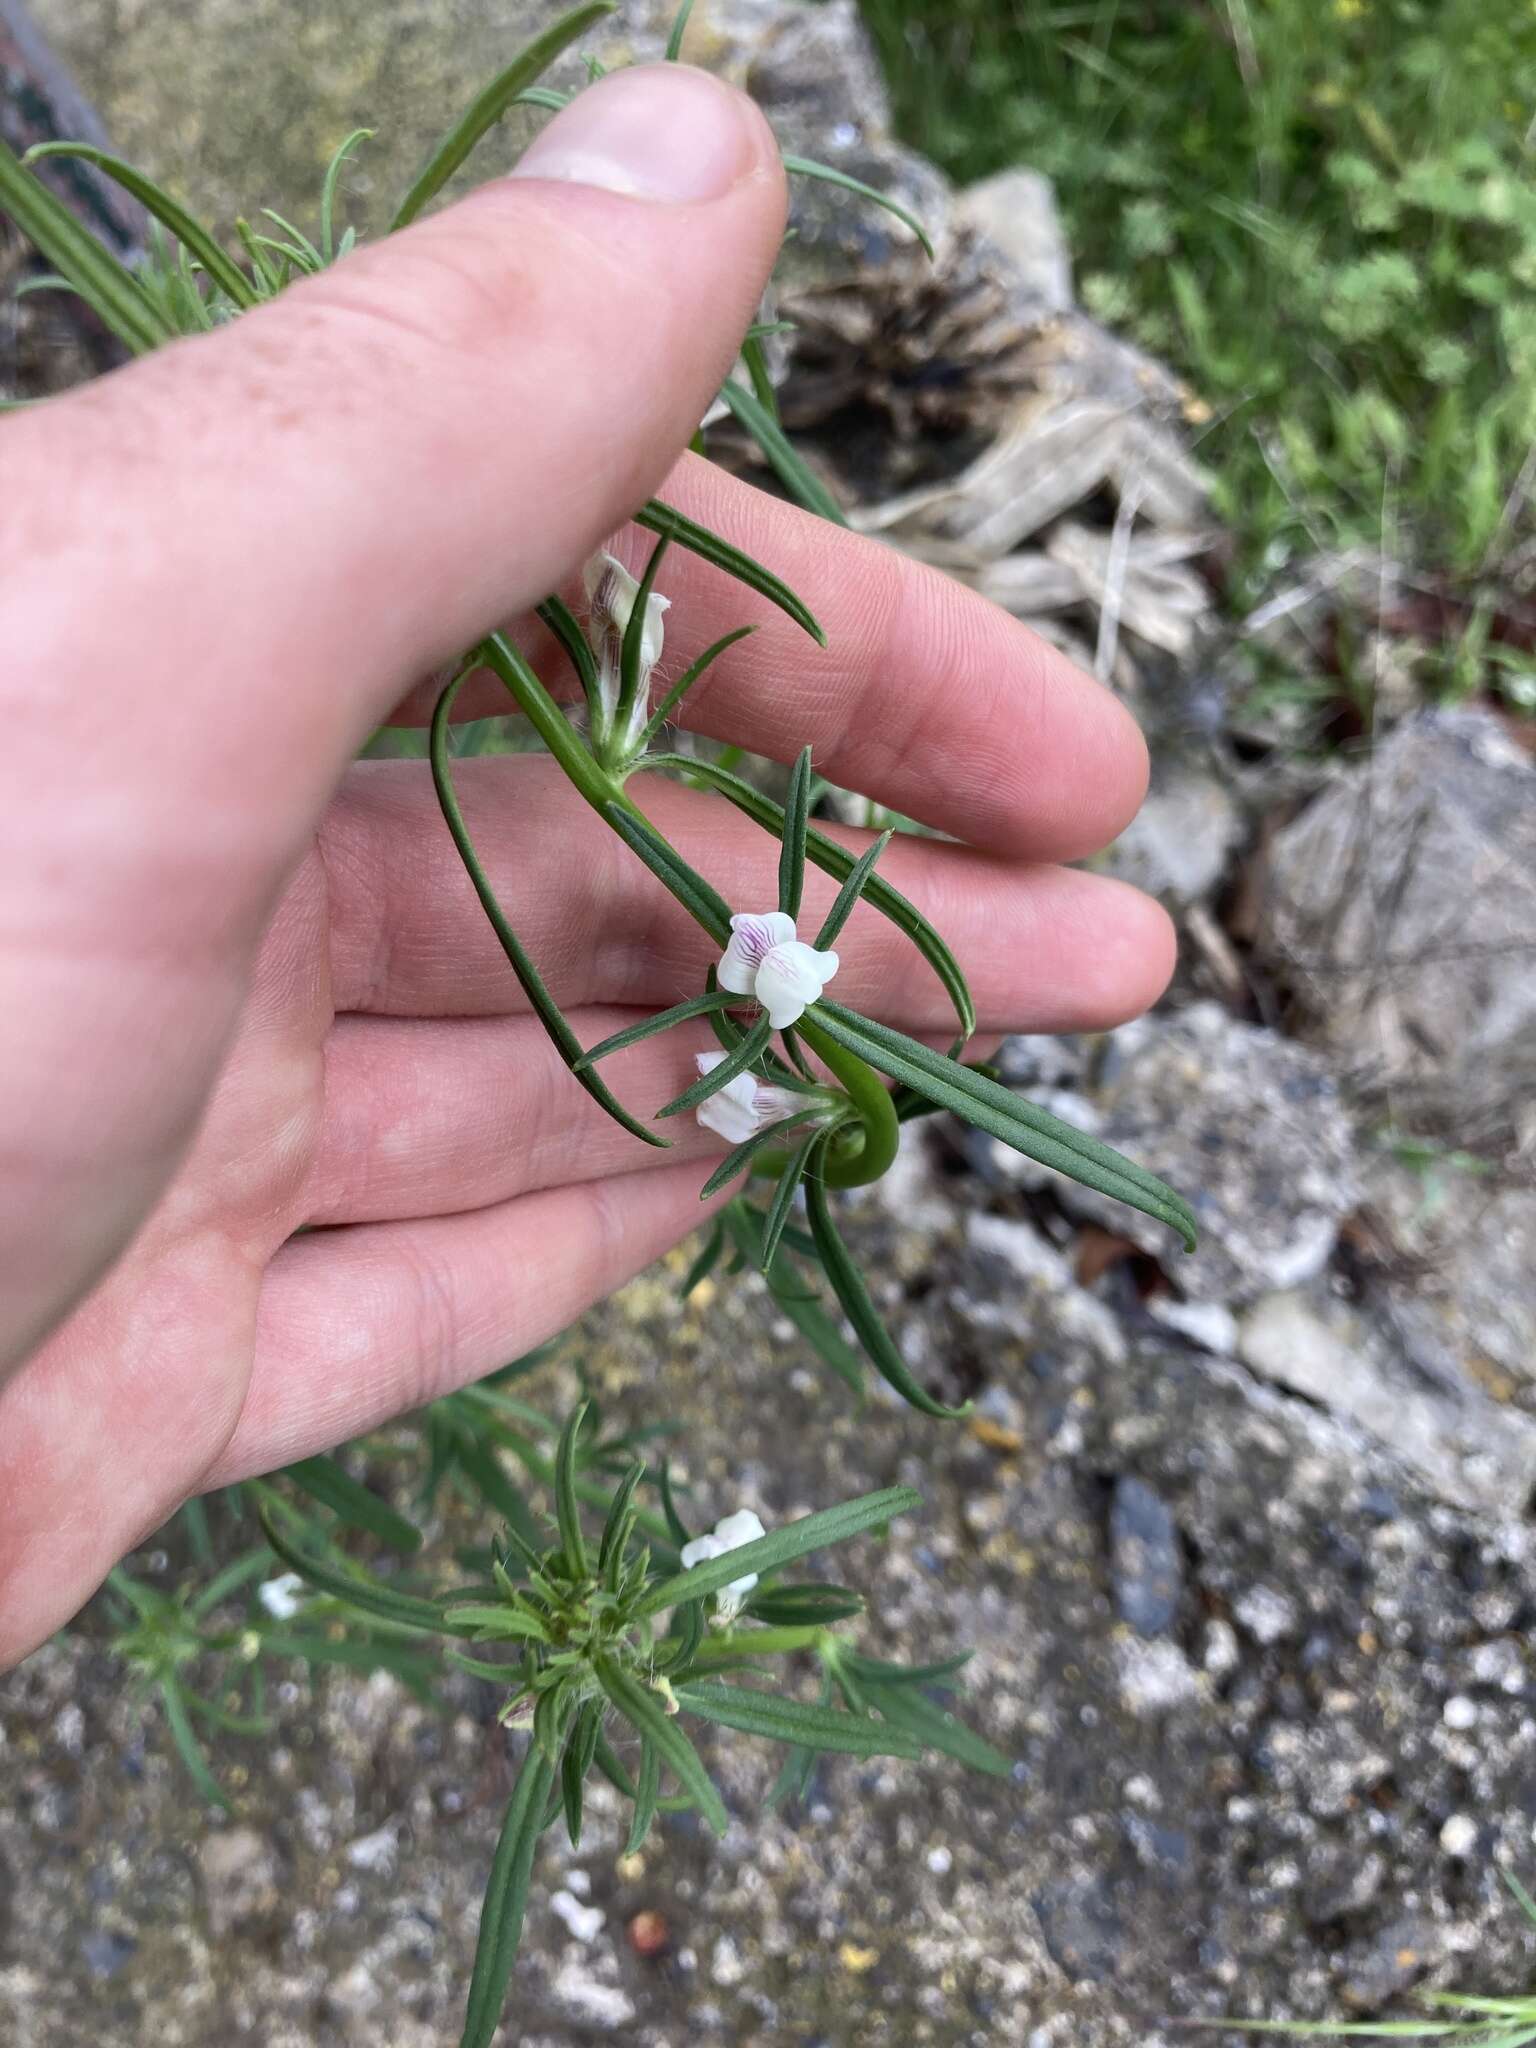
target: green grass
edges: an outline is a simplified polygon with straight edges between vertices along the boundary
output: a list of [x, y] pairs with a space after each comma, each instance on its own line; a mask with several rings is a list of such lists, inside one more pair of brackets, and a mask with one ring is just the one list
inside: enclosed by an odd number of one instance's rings
[[1023, 161], [1056, 180], [1086, 305], [1181, 370], [1214, 411], [1200, 451], [1216, 473], [1219, 511], [1239, 539], [1234, 601], [1240, 608], [1317, 547], [1388, 541], [1415, 565], [1485, 600], [1528, 521], [1522, 475], [1536, 432], [1536, 8], [1528, 0], [877, 0], [861, 0], [892, 81], [903, 133], [963, 181]]

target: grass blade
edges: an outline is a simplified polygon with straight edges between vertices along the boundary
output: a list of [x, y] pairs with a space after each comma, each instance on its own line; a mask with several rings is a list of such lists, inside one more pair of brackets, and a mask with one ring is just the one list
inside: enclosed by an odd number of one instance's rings
[[807, 606], [776, 575], [734, 545], [660, 499], [651, 499], [634, 515], [636, 523], [659, 535], [664, 534], [672, 541], [765, 597], [823, 646], [827, 645], [825, 632]]
[[440, 807], [479, 900], [536, 1015], [577, 1081], [616, 1122], [648, 1144], [661, 1146], [667, 1143], [625, 1110], [596, 1074], [578, 1067], [584, 1050], [549, 992], [533, 962], [507, 920], [480, 863], [452, 785], [448, 749], [452, 704], [465, 678], [461, 674], [443, 690], [434, 712], [429, 745], [431, 769]]
[[809, 1225], [831, 1285], [861, 1345], [878, 1372], [908, 1404], [937, 1419], [955, 1419], [969, 1413], [970, 1402], [957, 1409], [937, 1401], [914, 1378], [876, 1311], [863, 1279], [835, 1227], [823, 1182], [813, 1174], [805, 1183]]
[[1193, 1250], [1197, 1225], [1189, 1205], [1170, 1187], [1110, 1147], [1046, 1113], [983, 1074], [936, 1053], [901, 1034], [824, 999], [813, 1007], [814, 1020], [829, 1038], [851, 1050], [891, 1078], [1048, 1166], [1173, 1226]]
[[921, 1497], [911, 1489], [897, 1485], [800, 1518], [768, 1534], [653, 1585], [638, 1605], [639, 1616], [654, 1614], [713, 1593], [734, 1580], [754, 1573], [760, 1576], [802, 1556], [849, 1539], [919, 1505]]
[[283, 1468], [285, 1476], [335, 1514], [346, 1525], [369, 1534], [396, 1550], [409, 1555], [420, 1549], [422, 1533], [350, 1475], [332, 1457], [316, 1456]]
[[146, 353], [171, 337], [171, 331], [132, 273], [98, 241], [4, 143], [0, 141], [0, 204], [27, 238], [99, 315], [107, 327], [135, 354]]
[[72, 157], [90, 164], [128, 192], [181, 243], [212, 280], [243, 310], [258, 304], [258, 295], [246, 275], [199, 221], [147, 176], [106, 151], [86, 143], [61, 141], [37, 144], [22, 161], [26, 166], [45, 158]]
[[930, 238], [918, 219], [906, 209], [875, 188], [847, 174], [817, 161], [786, 153], [783, 157], [784, 168], [791, 176], [804, 176], [848, 191], [871, 202], [901, 221], [917, 238], [930, 260], [935, 260], [935, 251]]
[[829, 1707], [821, 1708], [720, 1681], [686, 1681], [677, 1685], [677, 1697], [685, 1710], [717, 1724], [779, 1742], [864, 1757], [885, 1755], [917, 1760], [923, 1755], [923, 1743], [900, 1727]]
[[519, 1945], [534, 1855], [554, 1775], [551, 1765], [537, 1748], [529, 1747], [516, 1781], [497, 1845], [483, 1905], [460, 2048], [489, 2048], [499, 2021]]
[[794, 500], [809, 511], [845, 528], [849, 521], [834, 497], [797, 451], [782, 426], [757, 395], [730, 377], [722, 384], [720, 396], [740, 425], [746, 429]]
[[803, 891], [805, 860], [805, 838], [808, 827], [811, 779], [811, 750], [808, 745], [802, 750], [793, 767], [786, 795], [784, 832], [781, 844], [778, 879], [778, 908], [793, 919], [798, 917]]
[[398, 208], [391, 224], [391, 232], [404, 227], [416, 218], [464, 162], [480, 139], [498, 122], [509, 107], [571, 43], [615, 9], [611, 0], [591, 0], [567, 13], [526, 46], [508, 66], [487, 84], [432, 154]]
[[604, 1654], [594, 1658], [598, 1679], [611, 1703], [627, 1718], [672, 1772], [716, 1834], [725, 1834], [729, 1818], [720, 1794], [693, 1745], [674, 1718], [669, 1717], [656, 1693], [637, 1681]]
[[834, 944], [865, 889], [873, 870], [894, 835], [893, 830], [887, 828], [850, 869], [813, 945], [819, 950], [829, 949]]

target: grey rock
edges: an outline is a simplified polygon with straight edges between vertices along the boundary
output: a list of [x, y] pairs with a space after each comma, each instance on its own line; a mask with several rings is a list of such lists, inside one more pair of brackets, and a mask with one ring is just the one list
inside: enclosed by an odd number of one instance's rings
[[1186, 1258], [1170, 1250], [1166, 1228], [1107, 1198], [1066, 1183], [1063, 1194], [1072, 1208], [1165, 1258], [1180, 1291], [1203, 1302], [1242, 1303], [1274, 1288], [1294, 1286], [1322, 1271], [1334, 1249], [1339, 1221], [1360, 1199], [1352, 1130], [1329, 1070], [1313, 1053], [1265, 1029], [1236, 1021], [1214, 1003], [1201, 1003], [1173, 1016], [1153, 1016], [1114, 1034], [1095, 1102], [1099, 1136], [1166, 1180], [1190, 1201], [1201, 1229], [1198, 1250]]
[[1037, 171], [1015, 166], [965, 188], [956, 202], [957, 221], [982, 233], [1006, 258], [1026, 290], [1039, 300], [1044, 310], [1066, 312], [1073, 304], [1071, 256], [1052, 181]]
[[1271, 853], [1264, 945], [1269, 958], [1306, 1004], [1316, 1036], [1350, 1064], [1357, 1086], [1391, 1096], [1394, 1119], [1411, 1130], [1437, 1119], [1460, 1144], [1476, 1133], [1508, 1130], [1536, 1075], [1536, 768], [1491, 714], [1471, 710], [1428, 714], [1400, 725], [1365, 764], [1345, 775], [1278, 837]]
[[1109, 1520], [1111, 1581], [1117, 1613], [1140, 1635], [1149, 1637], [1166, 1633], [1175, 1622], [1182, 1594], [1182, 1563], [1177, 1529], [1171, 1509], [1151, 1487], [1135, 1476], [1123, 1475], [1114, 1483]]
[[1109, 1893], [1101, 1879], [1065, 1881], [1052, 1886], [1035, 1897], [1034, 1904], [1051, 1957], [1071, 1980], [1105, 1981], [1113, 1978], [1124, 1947], [1124, 1929]]
[[209, 1928], [217, 1938], [246, 1923], [266, 1918], [279, 1904], [279, 1874], [276, 1856], [270, 1841], [253, 1828], [241, 1826], [207, 1834], [198, 1847]]
[[1356, 1425], [1412, 1469], [1419, 1482], [1442, 1499], [1461, 1505], [1520, 1513], [1536, 1484], [1536, 1421], [1493, 1401], [1470, 1380], [1453, 1393], [1416, 1384], [1408, 1363], [1370, 1319], [1346, 1303], [1315, 1292], [1291, 1291], [1266, 1296], [1247, 1311], [1240, 1322], [1239, 1355], [1251, 1369]]

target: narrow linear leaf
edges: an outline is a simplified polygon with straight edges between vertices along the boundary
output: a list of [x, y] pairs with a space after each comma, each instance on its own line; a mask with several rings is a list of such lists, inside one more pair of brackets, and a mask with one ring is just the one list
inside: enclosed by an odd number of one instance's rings
[[638, 1783], [634, 1790], [635, 1807], [625, 1850], [625, 1855], [634, 1855], [644, 1843], [656, 1814], [660, 1788], [660, 1757], [655, 1745], [648, 1740], [643, 1740]]
[[813, 945], [820, 951], [831, 947], [841, 932], [867, 885], [875, 867], [895, 834], [888, 828], [864, 852], [850, 869]]
[[773, 1193], [763, 1230], [761, 1262], [765, 1271], [775, 1258], [783, 1231], [792, 1213], [795, 1195], [817, 1149], [824, 1141], [824, 1133], [817, 1129], [805, 1138], [785, 1164]]
[[525, 1663], [495, 1662], [475, 1657], [456, 1648], [450, 1647], [443, 1652], [445, 1661], [479, 1678], [509, 1687], [521, 1687], [525, 1680]]
[[771, 468], [798, 504], [834, 524], [846, 527], [849, 522], [834, 496], [804, 460], [776, 418], [755, 393], [728, 376], [721, 388], [720, 396], [740, 425], [753, 437]]
[[600, 1725], [598, 1737], [594, 1753], [594, 1760], [598, 1768], [623, 1798], [633, 1801], [637, 1795], [637, 1786], [627, 1770], [614, 1751]]
[[[851, 1347], [814, 1292], [797, 1279], [783, 1258], [782, 1254], [766, 1268], [764, 1276], [773, 1299], [823, 1363], [862, 1401], [865, 1397], [864, 1366], [861, 1355]], [[744, 1256], [760, 1266], [761, 1222], [751, 1207], [739, 1198], [726, 1209], [727, 1223]], [[814, 1244], [808, 1239], [798, 1248], [804, 1256], [817, 1257]], [[801, 1234], [790, 1224], [783, 1231], [785, 1245]]]
[[919, 1505], [921, 1497], [910, 1488], [897, 1485], [800, 1518], [753, 1541], [651, 1586], [637, 1606], [640, 1618], [716, 1592], [733, 1580], [753, 1574], [761, 1576], [797, 1558], [847, 1540]]
[[409, 1555], [420, 1549], [423, 1539], [420, 1531], [350, 1475], [332, 1457], [316, 1456], [283, 1468], [283, 1474], [314, 1499], [332, 1511], [345, 1525], [369, 1533], [393, 1549]]
[[674, 19], [667, 43], [665, 54], [668, 61], [676, 61], [680, 59], [683, 42], [695, 0], [683, 0]]
[[[864, 899], [910, 937], [946, 988], [965, 1036], [973, 1035], [976, 1025], [974, 1005], [965, 978], [945, 941], [909, 900], [876, 875], [865, 884]], [[776, 838], [782, 838], [785, 817], [779, 804], [718, 764], [683, 755], [653, 755], [647, 765], [684, 771], [714, 788]], [[843, 881], [856, 865], [856, 857], [837, 842], [812, 828], [807, 831], [806, 856], [824, 871]]]
[[772, 1027], [765, 1015], [749, 1029], [734, 1052], [728, 1054], [709, 1072], [700, 1074], [686, 1089], [657, 1112], [658, 1119], [670, 1117], [693, 1109], [726, 1087], [732, 1079], [749, 1068], [757, 1059], [767, 1045]]
[[823, 1626], [862, 1615], [865, 1607], [864, 1598], [851, 1589], [828, 1584], [811, 1583], [776, 1587], [757, 1591], [747, 1600], [743, 1613], [770, 1626]]
[[648, 821], [615, 800], [602, 804], [602, 814], [610, 825], [701, 926], [723, 948], [730, 938], [730, 908], [705, 879], [690, 868]]
[[232, 1811], [232, 1804], [215, 1778], [190, 1721], [183, 1692], [175, 1679], [161, 1678], [159, 1689], [173, 1743], [184, 1765], [204, 1799], [226, 1811]]
[[548, 1642], [549, 1636], [543, 1624], [532, 1615], [506, 1604], [471, 1604], [447, 1606], [443, 1618], [445, 1625], [452, 1630], [473, 1634], [477, 1640], [518, 1639]]
[[682, 1519], [676, 1504], [671, 1478], [670, 1461], [663, 1459], [659, 1474], [659, 1489], [666, 1525], [673, 1540], [679, 1549], [691, 1540], [691, 1533]]
[[968, 1649], [944, 1659], [918, 1665], [904, 1665], [893, 1661], [873, 1658], [845, 1648], [839, 1655], [839, 1668], [846, 1666], [858, 1678], [893, 1686], [928, 1685], [949, 1690], [952, 1679], [971, 1662], [974, 1652]]
[[764, 336], [750, 328], [742, 343], [741, 357], [748, 370], [753, 394], [775, 421], [781, 423], [778, 395], [773, 383], [766, 349], [763, 344]]
[[636, 1462], [629, 1468], [614, 1495], [600, 1540], [599, 1557], [599, 1573], [605, 1573], [615, 1557], [623, 1549], [630, 1506], [637, 1488], [645, 1473], [644, 1463]]
[[726, 1241], [726, 1232], [723, 1220], [717, 1216], [708, 1231], [703, 1245], [689, 1268], [679, 1292], [685, 1302], [696, 1287], [712, 1272], [724, 1249]]
[[537, 1017], [579, 1083], [615, 1121], [650, 1145], [667, 1143], [624, 1109], [597, 1075], [576, 1068], [584, 1050], [505, 916], [480, 863], [452, 785], [448, 749], [452, 704], [465, 677], [459, 676], [445, 688], [434, 711], [429, 745], [431, 769], [440, 807], [462, 861], [488, 919]]
[[776, 1146], [786, 1133], [817, 1111], [817, 1105], [808, 1103], [805, 1109], [763, 1128], [734, 1148], [710, 1175], [700, 1192], [700, 1200], [706, 1200], [749, 1167], [757, 1155]]
[[263, 1633], [261, 1643], [264, 1656], [298, 1658], [310, 1663], [327, 1664], [364, 1671], [386, 1670], [422, 1693], [440, 1671], [440, 1660], [436, 1653], [414, 1653], [395, 1644], [352, 1639]]
[[545, 600], [537, 609], [537, 615], [559, 641], [574, 669], [587, 704], [589, 717], [596, 721], [601, 709], [598, 666], [590, 646], [575, 615], [557, 594]]
[[580, 1519], [577, 1490], [577, 1445], [581, 1430], [591, 1410], [591, 1403], [583, 1401], [573, 1409], [565, 1424], [557, 1447], [554, 1478], [556, 1516], [561, 1548], [567, 1572], [572, 1582], [580, 1582], [588, 1576], [588, 1561]]
[[553, 112], [562, 111], [570, 102], [573, 95], [551, 88], [543, 87], [530, 87], [516, 95], [513, 104], [530, 106]]
[[616, 721], [617, 730], [623, 734], [630, 729], [631, 714], [640, 690], [642, 671], [642, 653], [651, 599], [659, 570], [671, 544], [669, 536], [661, 535], [651, 550], [631, 607], [620, 650], [620, 685]]
[[805, 862], [805, 837], [809, 820], [809, 804], [812, 775], [810, 746], [806, 746], [797, 758], [792, 771], [786, 795], [784, 832], [781, 844], [778, 879], [779, 909], [793, 919], [798, 918], [803, 890]]
[[74, 158], [92, 165], [138, 200], [184, 247], [209, 276], [239, 308], [247, 309], [258, 303], [258, 295], [245, 274], [202, 224], [150, 178], [102, 149], [86, 143], [62, 141], [36, 144], [22, 161], [28, 165], [45, 158]]
[[634, 515], [636, 523], [657, 534], [665, 533], [676, 544], [723, 571], [767, 599], [822, 645], [827, 645], [825, 632], [809, 609], [782, 580], [731, 543], [660, 499], [652, 499]]
[[561, 1790], [568, 1837], [573, 1848], [579, 1847], [582, 1829], [584, 1785], [587, 1773], [591, 1767], [601, 1726], [602, 1708], [598, 1701], [590, 1700], [581, 1708], [567, 1742], [561, 1763]]
[[441, 1633], [445, 1630], [442, 1609], [437, 1602], [398, 1592], [365, 1575], [354, 1576], [298, 1549], [278, 1527], [265, 1503], [258, 1512], [265, 1538], [281, 1561], [307, 1581], [354, 1608], [415, 1629]]
[[1010, 1759], [958, 1720], [951, 1712], [927, 1699], [919, 1689], [868, 1685], [867, 1694], [882, 1716], [902, 1729], [924, 1748], [937, 1750], [973, 1770], [996, 1777], [1009, 1777], [1013, 1768]]
[[1047, 1114], [981, 1073], [931, 1051], [904, 1035], [824, 1000], [813, 1007], [816, 1021], [828, 1037], [850, 1049], [893, 1079], [1049, 1167], [1171, 1225], [1193, 1250], [1197, 1233], [1193, 1211], [1174, 1190], [1112, 1148]]
[[599, 1681], [612, 1704], [625, 1716], [668, 1766], [715, 1833], [724, 1834], [728, 1825], [728, 1815], [718, 1790], [690, 1740], [674, 1718], [669, 1717], [656, 1693], [632, 1677], [610, 1658], [600, 1654], [593, 1660]]
[[477, 143], [500, 119], [519, 94], [529, 88], [567, 46], [615, 9], [611, 0], [592, 0], [568, 12], [528, 45], [480, 93], [430, 157], [394, 215], [391, 232], [412, 222], [467, 158]]
[[497, 1845], [483, 1905], [460, 2048], [489, 2048], [498, 2024], [519, 1946], [534, 1855], [555, 1773], [538, 1748], [529, 1747], [516, 1781]]
[[75, 218], [74, 214], [0, 141], [0, 208], [9, 214], [26, 237], [100, 316], [106, 326], [135, 354], [146, 353], [171, 337], [172, 331], [132, 273]]
[[930, 260], [935, 260], [935, 251], [930, 238], [918, 219], [906, 209], [875, 188], [849, 175], [817, 161], [786, 153], [783, 157], [784, 167], [791, 175], [804, 176], [852, 192], [885, 210], [903, 223], [917, 238]]
[[684, 697], [722, 654], [739, 641], [759, 630], [749, 623], [723, 635], [704, 650], [667, 691], [652, 714], [639, 743], [639, 750], [647, 750]]
[[320, 253], [324, 263], [329, 264], [335, 260], [338, 253], [334, 231], [335, 202], [340, 176], [353, 151], [363, 142], [372, 139], [376, 131], [367, 127], [353, 130], [336, 149], [327, 168], [323, 182], [320, 206]]
[[530, 1509], [521, 1492], [506, 1475], [489, 1443], [466, 1432], [456, 1441], [455, 1454], [459, 1468], [483, 1499], [504, 1520], [524, 1555], [537, 1559], [541, 1536]]
[[878, 1372], [908, 1404], [937, 1419], [955, 1419], [969, 1412], [970, 1403], [954, 1409], [934, 1399], [913, 1376], [875, 1309], [863, 1279], [833, 1223], [825, 1186], [813, 1172], [805, 1182], [808, 1220], [829, 1281], [859, 1341]]
[[746, 998], [726, 992], [716, 991], [687, 1000], [612, 1035], [587, 1051], [577, 1064], [579, 1069], [588, 1067], [613, 1054], [661, 1033], [676, 1025], [745, 1002]]
[[777, 1741], [858, 1756], [890, 1755], [917, 1761], [925, 1745], [901, 1727], [828, 1707], [817, 1707], [721, 1681], [688, 1681], [679, 1683], [676, 1694], [685, 1710], [715, 1723]]
[[[187, 1613], [194, 1619], [200, 1619], [210, 1613], [224, 1601], [255, 1579], [263, 1577], [271, 1570], [271, 1554], [263, 1543], [226, 1566], [188, 1602]], [[201, 1506], [199, 1501], [193, 1500], [186, 1507]]]

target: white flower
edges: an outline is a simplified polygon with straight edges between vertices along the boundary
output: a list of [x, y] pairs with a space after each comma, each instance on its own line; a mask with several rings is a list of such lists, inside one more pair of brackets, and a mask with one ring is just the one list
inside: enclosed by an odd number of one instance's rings
[[[685, 1570], [762, 1538], [766, 1533], [763, 1523], [753, 1511], [742, 1509], [720, 1520], [712, 1532], [699, 1536], [683, 1546], [680, 1559]], [[717, 1593], [717, 1617], [726, 1623], [734, 1620], [743, 1602], [759, 1582], [757, 1574], [751, 1573], [729, 1583]]]
[[[716, 1132], [733, 1146], [741, 1143], [769, 1125], [807, 1107], [807, 1098], [797, 1092], [762, 1082], [750, 1072], [742, 1072], [734, 1077], [699, 1106], [695, 1114], [700, 1125]], [[711, 1072], [728, 1056], [722, 1050], [695, 1054], [697, 1068], [701, 1077]]]
[[836, 973], [840, 964], [837, 951], [817, 949], [797, 939], [794, 920], [782, 911], [732, 916], [730, 942], [717, 970], [718, 984], [728, 992], [753, 995], [767, 1012], [771, 1026], [778, 1031], [796, 1022]]
[[[640, 589], [639, 581], [612, 555], [602, 551], [588, 561], [584, 574], [585, 588], [602, 635], [599, 651], [599, 691], [607, 723], [611, 728], [620, 694], [622, 647]], [[648, 598], [640, 638], [640, 674], [630, 717], [630, 728], [623, 736], [626, 746], [635, 744], [649, 717], [649, 679], [663, 652], [664, 636], [663, 616], [671, 600], [654, 592]]]
[[305, 1583], [298, 1573], [289, 1572], [262, 1583], [257, 1590], [258, 1603], [275, 1619], [285, 1621], [292, 1619], [302, 1606], [305, 1593]]

